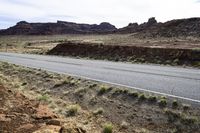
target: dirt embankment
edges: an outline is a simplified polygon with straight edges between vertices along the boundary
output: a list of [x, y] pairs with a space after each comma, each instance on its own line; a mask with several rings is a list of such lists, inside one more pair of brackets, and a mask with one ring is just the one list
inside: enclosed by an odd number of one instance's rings
[[51, 50], [47, 52], [47, 54], [52, 55], [74, 56], [83, 57], [87, 57], [95, 59], [105, 59], [117, 61], [139, 62], [144, 63], [152, 63], [163, 64], [178, 65], [182, 65], [200, 67], [200, 50], [184, 49], [162, 48], [141, 47], [133, 46], [108, 45], [97, 44], [83, 43], [66, 42], [66, 43], [59, 44], [54, 48]]

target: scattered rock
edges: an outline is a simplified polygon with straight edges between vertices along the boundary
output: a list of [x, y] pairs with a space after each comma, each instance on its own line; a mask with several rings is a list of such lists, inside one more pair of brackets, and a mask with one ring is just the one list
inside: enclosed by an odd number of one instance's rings
[[32, 124], [25, 124], [16, 129], [19, 131], [22, 130], [28, 130], [34, 127], [34, 125]]
[[48, 106], [43, 105], [39, 104], [38, 108], [36, 110], [36, 114], [32, 115], [33, 118], [37, 119], [41, 119], [45, 120], [46, 119], [50, 119], [57, 118], [57, 115], [53, 113], [53, 112], [48, 109]]
[[48, 125], [53, 125], [60, 126], [61, 125], [61, 121], [56, 119], [52, 119], [47, 122], [45, 123]]
[[78, 126], [70, 124], [67, 124], [63, 125], [60, 131], [60, 133], [86, 133], [86, 130], [81, 127], [76, 127]]
[[49, 126], [44, 126], [37, 130], [32, 133], [62, 133], [60, 132], [61, 128], [60, 126], [48, 125]]
[[10, 122], [11, 120], [11, 118], [9, 118], [4, 114], [0, 114], [0, 122]]

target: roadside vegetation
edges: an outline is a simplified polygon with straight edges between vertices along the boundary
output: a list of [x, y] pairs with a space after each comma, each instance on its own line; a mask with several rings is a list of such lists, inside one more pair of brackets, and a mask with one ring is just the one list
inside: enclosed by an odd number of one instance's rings
[[67, 127], [73, 127], [71, 130], [77, 130], [81, 133], [100, 133], [98, 132], [108, 133], [153, 132], [160, 132], [164, 133], [175, 132], [200, 132], [200, 111], [199, 107], [185, 103], [177, 99], [176, 100], [168, 97], [139, 91], [123, 87], [100, 83], [101, 82], [90, 81], [76, 77], [58, 74], [45, 71], [38, 69], [33, 69], [10, 64], [6, 63], [0, 62], [0, 83], [6, 87], [20, 92], [29, 99], [34, 99], [48, 106], [48, 108], [63, 118], [61, 126], [63, 131], [67, 131]]

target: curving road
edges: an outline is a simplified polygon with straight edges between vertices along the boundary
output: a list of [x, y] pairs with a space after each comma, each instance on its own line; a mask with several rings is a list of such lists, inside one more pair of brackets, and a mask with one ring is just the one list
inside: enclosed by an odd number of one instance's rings
[[147, 91], [159, 94], [163, 94], [174, 97], [191, 101], [200, 103], [200, 69], [185, 68], [153, 65], [146, 64], [146, 65], [142, 64], [138, 64], [120, 63], [105, 61], [94, 60], [76, 59], [65, 57], [66, 58], [54, 56], [30, 55], [28, 54], [4, 53], [0, 53], [0, 61], [4, 61], [16, 64], [35, 68], [39, 68], [54, 72], [72, 75], [94, 80], [123, 86], [140, 90]]

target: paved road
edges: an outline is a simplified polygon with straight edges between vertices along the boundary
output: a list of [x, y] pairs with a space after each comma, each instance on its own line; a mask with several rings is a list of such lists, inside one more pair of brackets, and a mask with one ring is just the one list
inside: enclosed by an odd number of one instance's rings
[[0, 53], [0, 61], [4, 61], [30, 67], [39, 68], [55, 72], [73, 75], [82, 77], [114, 84], [121, 85], [138, 89], [152, 92], [165, 94], [176, 97], [196, 102], [200, 102], [200, 69], [189, 69], [176, 67], [172, 67], [153, 65], [130, 64], [126, 63], [118, 63], [106, 61], [89, 60], [79, 59], [65, 58], [53, 56], [31, 55], [26, 54], [6, 53]]

